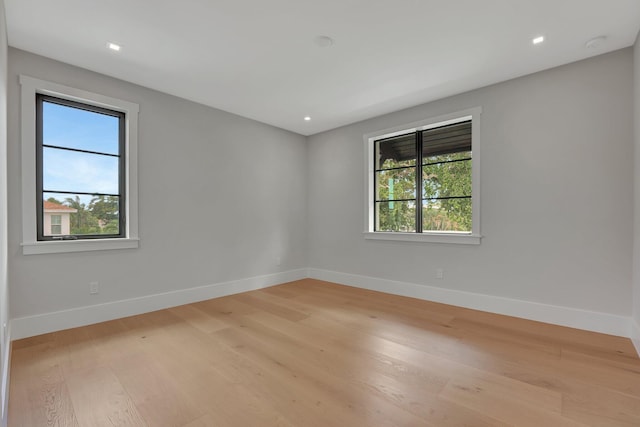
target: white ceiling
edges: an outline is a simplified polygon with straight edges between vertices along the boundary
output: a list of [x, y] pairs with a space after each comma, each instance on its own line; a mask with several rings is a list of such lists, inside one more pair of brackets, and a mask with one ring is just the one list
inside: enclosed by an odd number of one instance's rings
[[[393, 111], [632, 45], [640, 28], [640, 0], [229, 0], [5, 0], [9, 45], [303, 134], [309, 135]], [[313, 40], [320, 35], [330, 36], [335, 42], [331, 47], [318, 47]], [[586, 41], [603, 34], [607, 41], [598, 48], [585, 48]], [[119, 54], [106, 48], [109, 41], [123, 45]], [[534, 46], [530, 40], [540, 34], [547, 38], [543, 44]], [[303, 119], [307, 114], [313, 118], [307, 123]]]

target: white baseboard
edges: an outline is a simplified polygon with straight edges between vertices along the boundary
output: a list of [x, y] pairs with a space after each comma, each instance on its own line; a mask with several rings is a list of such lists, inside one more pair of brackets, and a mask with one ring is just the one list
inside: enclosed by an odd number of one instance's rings
[[273, 274], [254, 277], [164, 293], [60, 311], [12, 319], [12, 339], [16, 340], [51, 332], [77, 327], [149, 312], [219, 297], [268, 287], [283, 283], [302, 279], [308, 277], [306, 268]]
[[640, 357], [640, 324], [636, 321], [632, 319], [631, 324], [631, 339], [635, 347], [639, 357]]
[[309, 268], [308, 273], [310, 278], [332, 282], [355, 287], [426, 300], [505, 315], [607, 334], [625, 337], [630, 337], [630, 318], [611, 314], [513, 299], [488, 295], [404, 282], [395, 281], [319, 269]]
[[8, 404], [10, 377], [11, 347], [11, 325], [9, 321], [5, 335], [5, 341], [2, 347], [3, 351], [2, 352], [2, 370], [1, 387], [0, 391], [2, 408], [1, 409], [1, 421], [0, 425], [3, 427], [7, 427], [8, 421]]
[[[199, 287], [61, 311], [13, 319], [10, 324], [11, 338], [18, 339], [144, 313], [209, 299], [268, 287], [309, 277], [355, 287], [448, 304], [484, 311], [613, 335], [631, 337], [640, 356], [640, 326], [628, 317], [561, 306], [552, 305], [430, 286], [312, 268], [308, 268], [226, 282]], [[8, 381], [8, 373], [3, 373], [3, 381]], [[10, 354], [1, 355], [7, 361]]]

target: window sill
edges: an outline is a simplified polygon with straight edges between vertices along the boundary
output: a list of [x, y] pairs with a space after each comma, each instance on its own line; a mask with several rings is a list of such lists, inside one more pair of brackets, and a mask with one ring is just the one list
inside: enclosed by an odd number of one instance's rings
[[396, 241], [435, 243], [464, 244], [467, 245], [479, 245], [481, 240], [482, 236], [463, 233], [420, 233], [384, 232], [364, 232], [365, 239], [379, 240]]
[[80, 240], [50, 241], [40, 241], [36, 242], [22, 243], [23, 255], [29, 255], [55, 253], [81, 252], [105, 250], [126, 249], [131, 249], [138, 248], [139, 244], [139, 239], [135, 238], [127, 238], [123, 239], [102, 239]]

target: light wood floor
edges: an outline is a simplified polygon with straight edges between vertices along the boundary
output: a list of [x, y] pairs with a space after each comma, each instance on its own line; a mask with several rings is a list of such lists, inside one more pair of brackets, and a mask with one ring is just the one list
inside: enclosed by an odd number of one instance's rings
[[181, 426], [295, 427], [420, 426], [640, 426], [640, 362], [629, 340], [336, 285], [309, 279], [256, 291], [13, 342], [9, 411], [9, 426]]

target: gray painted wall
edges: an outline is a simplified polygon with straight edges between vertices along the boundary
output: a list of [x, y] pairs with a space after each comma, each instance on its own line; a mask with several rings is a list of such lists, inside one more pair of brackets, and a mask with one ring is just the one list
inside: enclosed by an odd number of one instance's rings
[[[254, 121], [28, 53], [9, 48], [9, 145], [8, 150], [9, 196], [9, 279], [11, 295], [11, 313], [13, 318], [45, 313], [173, 291], [306, 267], [306, 141], [304, 137]], [[23, 256], [21, 250], [21, 207], [19, 116], [19, 73], [133, 102], [140, 104], [139, 127], [139, 249]], [[88, 285], [92, 281], [100, 282], [100, 295], [89, 295]], [[281, 264], [277, 266], [276, 257], [281, 257]]]
[[[314, 268], [458, 290], [627, 316], [631, 315], [631, 262], [633, 215], [632, 71], [633, 51], [629, 48], [376, 118], [308, 137], [309, 265]], [[362, 234], [364, 227], [364, 171], [363, 134], [477, 106], [482, 106], [481, 234], [485, 235], [480, 246], [403, 243], [365, 240]], [[436, 268], [444, 268], [444, 280], [435, 280]]]

